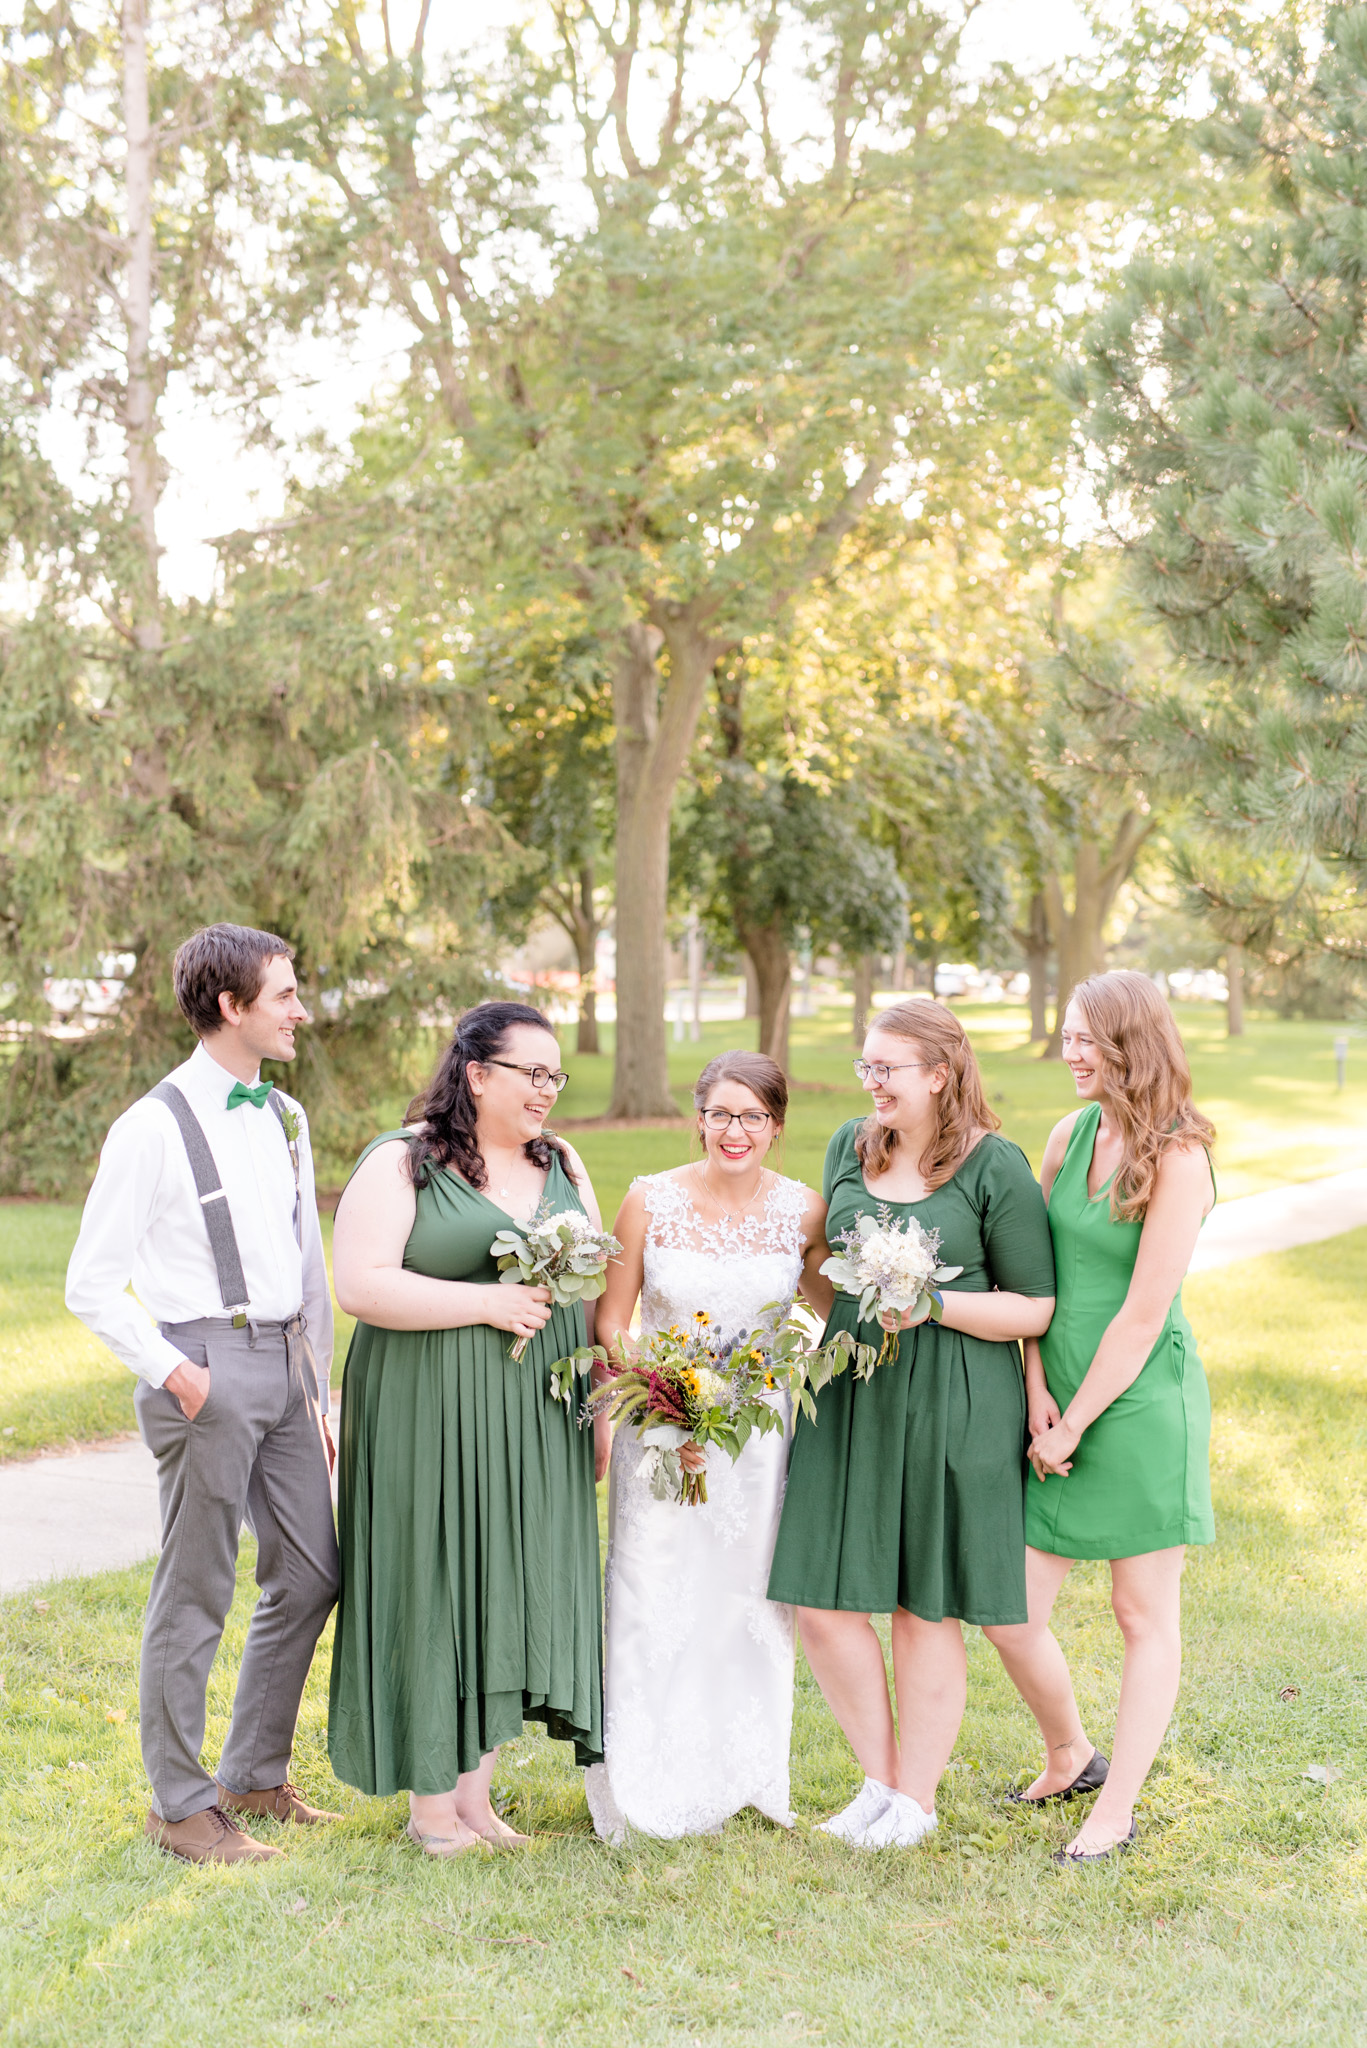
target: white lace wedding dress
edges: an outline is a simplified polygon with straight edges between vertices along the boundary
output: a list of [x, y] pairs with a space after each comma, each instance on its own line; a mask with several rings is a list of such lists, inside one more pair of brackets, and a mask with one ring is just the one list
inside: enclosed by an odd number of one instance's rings
[[[642, 1448], [630, 1424], [617, 1430], [611, 1469], [606, 1597], [604, 1760], [585, 1775], [589, 1804], [599, 1836], [621, 1842], [629, 1826], [664, 1839], [713, 1830], [748, 1804], [782, 1825], [790, 1825], [789, 1762], [794, 1676], [794, 1628], [791, 1608], [767, 1601], [766, 1589], [784, 1490], [791, 1420], [783, 1430], [752, 1437], [735, 1463], [716, 1446], [708, 1449], [706, 1505], [687, 1506], [655, 1500], [641, 1470]], [[723, 1338], [749, 1333], [769, 1303], [792, 1304], [802, 1265], [801, 1223], [809, 1193], [800, 1183], [776, 1175], [761, 1209], [737, 1224], [706, 1226], [682, 1182], [663, 1174], [640, 1178], [647, 1213], [641, 1332], [686, 1323], [703, 1307]]]

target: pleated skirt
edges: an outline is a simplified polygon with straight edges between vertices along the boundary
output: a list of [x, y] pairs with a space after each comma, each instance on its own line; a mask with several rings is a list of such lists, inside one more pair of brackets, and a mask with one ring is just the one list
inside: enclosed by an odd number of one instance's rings
[[357, 1325], [343, 1380], [339, 1483], [340, 1586], [330, 1690], [329, 1751], [336, 1776], [370, 1794], [444, 1792], [529, 1720], [542, 1721], [551, 1737], [573, 1742], [579, 1765], [602, 1756], [602, 1622], [592, 1434], [547, 1393], [547, 1366], [583, 1342], [582, 1310], [558, 1306], [519, 1364], [511, 1361], [509, 1336], [486, 1326], [431, 1332], [398, 1332]]

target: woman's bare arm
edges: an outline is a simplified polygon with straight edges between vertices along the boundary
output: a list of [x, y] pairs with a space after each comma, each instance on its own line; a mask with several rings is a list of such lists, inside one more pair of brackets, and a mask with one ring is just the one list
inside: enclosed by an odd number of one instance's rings
[[595, 1229], [601, 1231], [602, 1221], [599, 1205], [591, 1180], [581, 1159], [573, 1147], [563, 1137], [560, 1141], [569, 1160], [578, 1196]]
[[407, 1147], [398, 1139], [376, 1148], [355, 1171], [344, 1192], [336, 1214], [333, 1249], [334, 1283], [338, 1302], [346, 1312], [375, 1327], [398, 1330], [433, 1330], [485, 1325], [530, 1336], [548, 1320], [551, 1310], [548, 1289], [447, 1281], [405, 1270], [402, 1257], [416, 1216], [416, 1194], [408, 1174]]
[[598, 1342], [611, 1351], [617, 1339], [627, 1339], [633, 1313], [643, 1285], [646, 1220], [644, 1194], [633, 1187], [624, 1199], [613, 1225], [613, 1233], [623, 1245], [623, 1251], [608, 1265], [605, 1290], [597, 1303]]
[[810, 1191], [801, 1226], [804, 1247], [802, 1273], [799, 1282], [799, 1293], [824, 1323], [829, 1317], [835, 1294], [833, 1282], [820, 1272], [820, 1266], [831, 1256], [824, 1231], [828, 1205], [819, 1194]]
[[1208, 1153], [1197, 1143], [1168, 1146], [1160, 1162], [1154, 1194], [1146, 1212], [1135, 1267], [1123, 1305], [1107, 1327], [1086, 1375], [1057, 1424], [1032, 1443], [1030, 1456], [1038, 1471], [1068, 1471], [1071, 1454], [1086, 1428], [1139, 1378], [1187, 1271], [1203, 1218], [1214, 1201]]
[[1040, 1175], [1040, 1184], [1046, 1204], [1066, 1152], [1069, 1137], [1081, 1111], [1075, 1110], [1062, 1119], [1052, 1130], [1046, 1144]]
[[1050, 1326], [1056, 1297], [1036, 1297], [1004, 1291], [979, 1292], [957, 1291], [944, 1288], [942, 1327], [988, 1341], [1007, 1341], [1038, 1338]]

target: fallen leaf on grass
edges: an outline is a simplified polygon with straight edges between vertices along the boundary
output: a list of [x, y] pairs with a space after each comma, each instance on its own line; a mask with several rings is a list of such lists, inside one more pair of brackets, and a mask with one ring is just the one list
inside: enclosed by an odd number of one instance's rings
[[285, 1908], [286, 1912], [292, 1915], [303, 1915], [307, 1910], [307, 1902], [302, 1896], [294, 1900]]
[[15, 1426], [6, 1426], [3, 1431], [4, 1437], [12, 1437], [16, 1432]]
[[107, 1723], [120, 1724], [126, 1722], [128, 1717], [126, 1709], [119, 1709], [107, 1708], [105, 1712], [105, 1719]]
[[623, 1976], [635, 1984], [641, 1982], [636, 1973], [624, 1966], [622, 1969]]
[[1317, 1782], [1327, 1787], [1342, 1778], [1345, 1773], [1329, 1765], [1314, 1764], [1308, 1767], [1303, 1774], [1305, 1779]]
[[1277, 1696], [1280, 1702], [1288, 1702], [1300, 1697], [1300, 1687], [1292, 1685], [1287, 1685], [1279, 1690]]
[[47, 1600], [38, 1599], [33, 1602], [34, 1610], [38, 1613], [43, 1614], [49, 1611], [50, 1604]]

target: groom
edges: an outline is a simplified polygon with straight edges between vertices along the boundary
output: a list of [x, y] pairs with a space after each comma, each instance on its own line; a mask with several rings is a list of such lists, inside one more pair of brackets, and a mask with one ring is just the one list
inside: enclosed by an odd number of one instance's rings
[[[306, 1021], [287, 942], [266, 932], [220, 923], [195, 933], [177, 951], [173, 970], [176, 1001], [200, 1041], [194, 1055], [115, 1121], [106, 1140], [67, 1275], [66, 1304], [135, 1372], [138, 1428], [157, 1461], [164, 1547], [153, 1578], [140, 1656], [140, 1736], [154, 1799], [144, 1832], [163, 1849], [195, 1863], [263, 1860], [280, 1854], [239, 1828], [235, 1815], [311, 1824], [336, 1817], [307, 1806], [287, 1777], [295, 1723], [315, 1645], [336, 1597], [338, 1561], [328, 1477], [333, 1448], [326, 1420], [333, 1323], [304, 1111], [258, 1077], [261, 1060], [292, 1061], [296, 1026]], [[231, 1723], [215, 1781], [201, 1764], [208, 1677], [234, 1595], [240, 1527], [245, 1518], [256, 1537], [259, 1596], [247, 1634]]]

